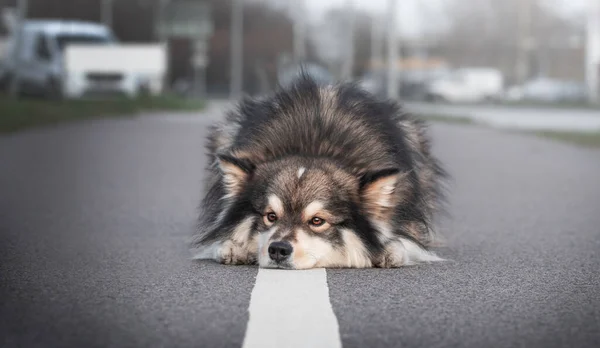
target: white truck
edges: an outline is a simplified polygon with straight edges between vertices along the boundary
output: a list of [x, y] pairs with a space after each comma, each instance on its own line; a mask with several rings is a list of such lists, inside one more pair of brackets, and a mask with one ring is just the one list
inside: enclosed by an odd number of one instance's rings
[[33, 93], [53, 97], [78, 98], [89, 95], [121, 94], [130, 97], [136, 97], [142, 92], [157, 94], [161, 92], [166, 71], [166, 48], [159, 44], [119, 44], [111, 30], [105, 26], [95, 23], [78, 21], [38, 20], [28, 20], [23, 24], [21, 44], [16, 47], [16, 32], [10, 37], [3, 67], [5, 81], [18, 78], [20, 90], [29, 94]]
[[504, 79], [502, 74], [499, 70], [490, 68], [465, 68], [456, 70], [445, 76], [435, 80], [427, 87], [427, 99], [430, 101], [442, 101], [454, 103], [470, 103], [499, 100], [503, 95], [504, 85]]

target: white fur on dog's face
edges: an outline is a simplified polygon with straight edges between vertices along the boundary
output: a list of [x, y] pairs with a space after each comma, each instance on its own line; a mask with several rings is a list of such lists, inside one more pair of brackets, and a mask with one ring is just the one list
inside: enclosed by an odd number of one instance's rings
[[303, 231], [298, 231], [298, 241], [295, 247], [292, 263], [294, 267], [298, 269], [313, 268], [330, 268], [341, 267], [362, 268], [373, 267], [367, 250], [354, 232], [350, 230], [343, 229], [341, 230], [343, 246], [335, 246], [328, 242], [322, 239], [314, 237]]
[[348, 267], [357, 268], [365, 268], [373, 266], [369, 256], [363, 245], [353, 231], [347, 230], [343, 230], [343, 237], [346, 244], [340, 247], [335, 247], [329, 242], [321, 238], [313, 236], [306, 231], [299, 229], [295, 231], [295, 241], [291, 242], [293, 248], [293, 252], [291, 258], [283, 264], [278, 264], [269, 258], [268, 251], [269, 244], [275, 241], [272, 237], [278, 228], [274, 227], [273, 228], [261, 234], [258, 241], [258, 247], [259, 253], [258, 258], [259, 266], [267, 268], [282, 268], [299, 269], [322, 268]]

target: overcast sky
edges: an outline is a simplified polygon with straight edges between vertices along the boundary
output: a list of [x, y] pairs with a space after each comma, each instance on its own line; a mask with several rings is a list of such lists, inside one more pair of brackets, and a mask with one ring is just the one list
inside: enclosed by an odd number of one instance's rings
[[[419, 22], [419, 13], [425, 11], [430, 14], [436, 15], [440, 21], [443, 21], [442, 8], [442, 4], [451, 0], [399, 0], [397, 9], [399, 18], [398, 22], [399, 30], [403, 36], [413, 36], [417, 35], [421, 32], [423, 24]], [[310, 18], [317, 20], [329, 9], [342, 6], [348, 1], [346, 0], [305, 0]], [[588, 0], [543, 0], [549, 3], [556, 3], [555, 8], [566, 16], [570, 16], [582, 12]], [[388, 2], [387, 0], [353, 0], [354, 6], [358, 9], [362, 9], [381, 14], [385, 13]], [[428, 22], [427, 25], [432, 25]]]

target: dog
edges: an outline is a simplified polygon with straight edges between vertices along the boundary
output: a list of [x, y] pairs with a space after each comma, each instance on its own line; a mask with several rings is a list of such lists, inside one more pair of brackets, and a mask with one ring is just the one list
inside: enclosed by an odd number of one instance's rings
[[379, 99], [351, 83], [321, 85], [303, 75], [293, 84], [262, 98], [244, 98], [233, 111], [229, 112], [224, 121], [212, 126], [207, 141], [208, 162], [206, 186], [196, 235], [192, 242], [194, 259], [210, 259], [225, 264], [256, 264], [265, 268], [301, 269], [318, 268], [389, 268], [443, 260], [429, 249], [435, 235], [431, 227], [433, 216], [439, 211], [445, 196], [443, 183], [447, 175], [440, 163], [432, 154], [426, 123], [405, 112], [395, 101]]

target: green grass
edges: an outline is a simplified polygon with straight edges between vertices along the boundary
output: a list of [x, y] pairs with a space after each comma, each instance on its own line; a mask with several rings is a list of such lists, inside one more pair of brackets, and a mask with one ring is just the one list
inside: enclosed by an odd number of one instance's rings
[[554, 102], [530, 101], [496, 101], [492, 102], [471, 103], [463, 102], [457, 102], [453, 103], [443, 102], [437, 104], [444, 106], [446, 105], [451, 106], [466, 106], [470, 107], [475, 106], [483, 106], [493, 105], [498, 107], [517, 108], [521, 108], [528, 109], [526, 108], [545, 109], [563, 109], [586, 110], [600, 110], [600, 105], [592, 104], [582, 101], [579, 102], [575, 101]]
[[476, 123], [471, 119], [467, 117], [450, 116], [446, 116], [431, 114], [417, 114], [417, 116], [421, 118], [430, 122], [448, 123], [453, 124], [463, 124], [463, 125]]
[[600, 106], [587, 103], [583, 101], [579, 102], [548, 102], [522, 101], [513, 102], [507, 101], [503, 101], [495, 104], [499, 106], [513, 107], [524, 108], [557, 109], [567, 109], [596, 110], [600, 109]]
[[85, 100], [52, 100], [30, 99], [11, 99], [0, 95], [0, 133], [10, 133], [36, 127], [55, 125], [61, 123], [88, 119], [112, 117], [133, 117], [143, 112], [154, 111], [189, 111], [201, 109], [204, 105], [203, 101], [183, 99], [169, 96], [153, 97], [147, 97], [136, 99], [127, 99], [123, 98], [113, 99]]
[[556, 140], [573, 144], [586, 147], [591, 147], [595, 148], [600, 147], [600, 132], [569, 132], [547, 131], [542, 131], [538, 132], [535, 132], [536, 135]]

